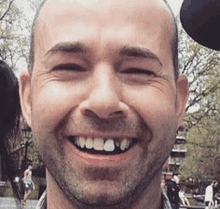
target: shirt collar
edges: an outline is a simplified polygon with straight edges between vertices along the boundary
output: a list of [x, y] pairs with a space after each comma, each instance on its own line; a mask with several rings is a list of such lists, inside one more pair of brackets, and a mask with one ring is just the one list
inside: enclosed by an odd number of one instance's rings
[[37, 204], [36, 209], [47, 209], [47, 202], [46, 193], [46, 189], [40, 198]]

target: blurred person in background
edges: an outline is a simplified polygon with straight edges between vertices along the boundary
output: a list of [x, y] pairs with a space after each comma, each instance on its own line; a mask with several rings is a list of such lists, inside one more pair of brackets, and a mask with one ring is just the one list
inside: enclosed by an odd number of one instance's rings
[[161, 178], [161, 188], [162, 192], [166, 193], [166, 188], [165, 179], [163, 178]]
[[173, 209], [179, 209], [179, 201], [180, 203], [179, 193], [180, 189], [179, 184], [179, 177], [177, 175], [173, 174], [171, 181], [167, 183], [167, 195], [170, 201], [172, 208]]
[[206, 207], [206, 209], [208, 209], [212, 208], [213, 205], [214, 207], [213, 195], [213, 191], [214, 181], [213, 181], [206, 187], [205, 194], [205, 200], [204, 200]]
[[215, 181], [213, 187], [213, 199], [215, 208], [219, 207], [218, 206], [218, 183], [219, 182]]
[[10, 181], [16, 197], [19, 198], [19, 195], [17, 186], [13, 181], [16, 176], [15, 165], [9, 154], [9, 139], [15, 139], [18, 131], [20, 118], [20, 110], [18, 90], [18, 81], [12, 70], [10, 68], [4, 61], [0, 60], [0, 154], [4, 164], [5, 172]]
[[27, 169], [25, 170], [23, 179], [22, 180], [24, 184], [24, 187], [25, 191], [24, 196], [22, 202], [23, 205], [26, 205], [26, 201], [28, 198], [32, 190], [35, 189], [35, 185], [32, 179], [32, 165], [29, 165]]
[[179, 193], [179, 197], [181, 201], [184, 206], [186, 205], [190, 205], [190, 204], [186, 196], [185, 197], [185, 192], [182, 190], [180, 190]]

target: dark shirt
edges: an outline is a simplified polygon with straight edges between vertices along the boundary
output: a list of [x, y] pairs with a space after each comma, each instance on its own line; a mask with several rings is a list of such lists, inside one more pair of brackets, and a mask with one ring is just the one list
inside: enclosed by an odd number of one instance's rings
[[218, 192], [218, 188], [219, 187], [215, 186], [213, 188], [213, 198]]
[[168, 181], [170, 182], [167, 182], [167, 195], [171, 204], [175, 204], [178, 205], [180, 200], [179, 199], [179, 193], [180, 189], [179, 185], [176, 182], [172, 181]]

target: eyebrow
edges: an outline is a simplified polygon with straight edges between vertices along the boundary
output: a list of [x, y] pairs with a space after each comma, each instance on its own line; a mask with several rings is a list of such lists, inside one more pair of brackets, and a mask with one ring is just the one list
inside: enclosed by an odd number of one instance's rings
[[[159, 58], [153, 53], [149, 50], [143, 47], [125, 46], [120, 50], [119, 55], [121, 55], [135, 58], [139, 58], [155, 60], [157, 62], [162, 66], [162, 64]], [[66, 42], [62, 42], [57, 44], [49, 50], [49, 51], [45, 54], [48, 55], [55, 52], [62, 52], [73, 53], [86, 54], [88, 50], [87, 50], [86, 46], [79, 42], [72, 43]]]
[[86, 47], [82, 44], [78, 42], [74, 43], [70, 43], [62, 42], [57, 44], [49, 50], [46, 54], [47, 55], [48, 55], [55, 52], [59, 52], [76, 53], [83, 54], [87, 53], [87, 51]]
[[125, 56], [137, 58], [150, 59], [155, 60], [157, 62], [162, 66], [162, 64], [159, 58], [153, 53], [149, 50], [143, 47], [138, 47], [127, 46], [123, 47], [120, 51], [119, 54]]

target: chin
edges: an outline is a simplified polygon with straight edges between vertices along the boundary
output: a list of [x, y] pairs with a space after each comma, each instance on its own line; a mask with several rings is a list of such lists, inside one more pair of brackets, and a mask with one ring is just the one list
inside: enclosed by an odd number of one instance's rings
[[108, 183], [103, 182], [99, 184], [99, 183], [95, 186], [93, 185], [87, 186], [82, 189], [78, 188], [73, 191], [69, 191], [73, 194], [71, 196], [69, 193], [71, 200], [74, 195], [74, 200], [77, 200], [78, 204], [80, 204], [82, 208], [87, 208], [84, 206], [91, 207], [105, 207], [116, 208], [122, 204], [125, 204], [129, 198], [131, 192], [129, 191], [124, 191], [122, 187], [119, 188], [119, 185], [116, 189], [116, 187], [112, 185], [107, 185], [112, 183], [111, 182], [109, 183]]

